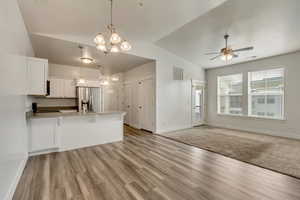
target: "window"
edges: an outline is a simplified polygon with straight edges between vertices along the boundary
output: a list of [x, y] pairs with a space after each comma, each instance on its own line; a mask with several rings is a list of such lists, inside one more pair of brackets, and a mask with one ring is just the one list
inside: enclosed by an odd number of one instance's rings
[[283, 119], [284, 103], [284, 69], [274, 69], [270, 70], [251, 72], [248, 73], [248, 115], [251, 116], [265, 117], [279, 119]]
[[242, 115], [242, 108], [243, 88], [243, 75], [241, 74], [236, 74], [232, 75], [224, 76], [219, 76], [218, 79], [218, 114], [223, 114]]

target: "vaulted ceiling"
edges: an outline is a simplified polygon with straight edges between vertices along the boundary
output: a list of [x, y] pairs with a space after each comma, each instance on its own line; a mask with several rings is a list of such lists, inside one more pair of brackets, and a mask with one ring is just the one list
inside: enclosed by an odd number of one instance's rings
[[[135, 0], [114, 0], [114, 23], [122, 35], [131, 40], [153, 42], [169, 34], [183, 25], [200, 16], [208, 11], [224, 2], [226, 0]], [[24, 0], [18, 0], [26, 24], [29, 32], [34, 33], [38, 33], [54, 35], [71, 35], [75, 37], [80, 37], [93, 38], [98, 32], [102, 32], [110, 22], [109, 18], [110, 8], [109, 0]], [[142, 1], [143, 7], [139, 6]]]
[[[196, 0], [114, 0], [115, 4], [114, 13], [114, 22], [121, 35], [132, 41], [139, 42], [139, 41], [153, 43], [195, 64], [208, 68], [222, 66], [285, 53], [300, 50], [300, 42], [298, 38], [300, 34], [300, 22], [298, 15], [300, 8], [300, 0], [294, 0]], [[57, 38], [73, 38], [73, 41], [85, 41], [90, 44], [95, 34], [104, 30], [109, 21], [109, 0], [101, 0], [78, 1], [70, 0], [18, 0], [28, 30], [31, 34], [50, 35]], [[254, 51], [241, 53], [239, 58], [227, 63], [219, 60], [211, 61], [211, 56], [204, 56], [206, 52], [215, 51], [224, 47], [223, 36], [226, 32], [231, 35], [229, 43], [234, 49], [246, 46], [255, 46]], [[141, 8], [140, 2], [144, 3]]]
[[[299, 18], [300, 0], [229, 0], [221, 5], [185, 25], [171, 34], [157, 41], [156, 44], [194, 63], [208, 68], [222, 66], [277, 55], [300, 50], [300, 22]], [[240, 57], [227, 63], [219, 59], [212, 61], [210, 60], [213, 56], [204, 55], [204, 53], [217, 51], [225, 46], [223, 37], [225, 33], [230, 34], [229, 45], [235, 49], [250, 46], [254, 46], [254, 51], [239, 53]]]

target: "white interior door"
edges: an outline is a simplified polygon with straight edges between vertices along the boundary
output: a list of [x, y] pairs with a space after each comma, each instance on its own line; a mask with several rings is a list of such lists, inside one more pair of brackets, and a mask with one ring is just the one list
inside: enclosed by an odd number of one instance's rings
[[124, 109], [126, 113], [124, 120], [125, 124], [130, 125], [131, 125], [132, 112], [131, 107], [132, 109], [131, 97], [132, 99], [132, 89], [130, 84], [126, 84], [124, 87]]
[[197, 126], [203, 124], [204, 120], [204, 86], [200, 85], [193, 85], [192, 88], [192, 124], [193, 126]]
[[140, 128], [145, 130], [152, 131], [154, 130], [154, 97], [155, 99], [154, 92], [154, 83], [153, 79], [148, 79], [141, 81], [140, 88], [139, 87], [140, 97]]
[[131, 105], [131, 109], [132, 113], [131, 118], [131, 124], [129, 124], [135, 128], [140, 129], [140, 111], [141, 107], [140, 102], [140, 95], [141, 97], [140, 88], [141, 82], [137, 81], [139, 82], [134, 82], [131, 84], [132, 88]]

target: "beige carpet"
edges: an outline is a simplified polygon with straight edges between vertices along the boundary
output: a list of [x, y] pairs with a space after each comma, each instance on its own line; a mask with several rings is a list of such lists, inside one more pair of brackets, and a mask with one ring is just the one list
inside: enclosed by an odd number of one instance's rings
[[195, 128], [172, 132], [164, 134], [166, 137], [201, 148], [218, 153], [239, 160], [243, 161], [269, 169], [289, 175], [300, 178], [300, 140], [292, 140], [279, 137], [275, 137], [252, 133], [204, 126]]

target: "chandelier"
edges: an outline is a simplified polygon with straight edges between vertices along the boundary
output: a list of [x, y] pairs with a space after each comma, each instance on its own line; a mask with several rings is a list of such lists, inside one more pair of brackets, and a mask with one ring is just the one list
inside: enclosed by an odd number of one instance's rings
[[106, 54], [113, 53], [117, 53], [121, 51], [127, 51], [131, 50], [132, 46], [131, 45], [128, 41], [122, 39], [116, 31], [116, 29], [113, 24], [113, 0], [109, 0], [110, 2], [110, 6], [111, 10], [110, 15], [110, 23], [107, 27], [108, 30], [103, 34], [101, 33], [97, 34], [97, 35], [94, 39], [95, 44], [96, 42], [96, 48]]

